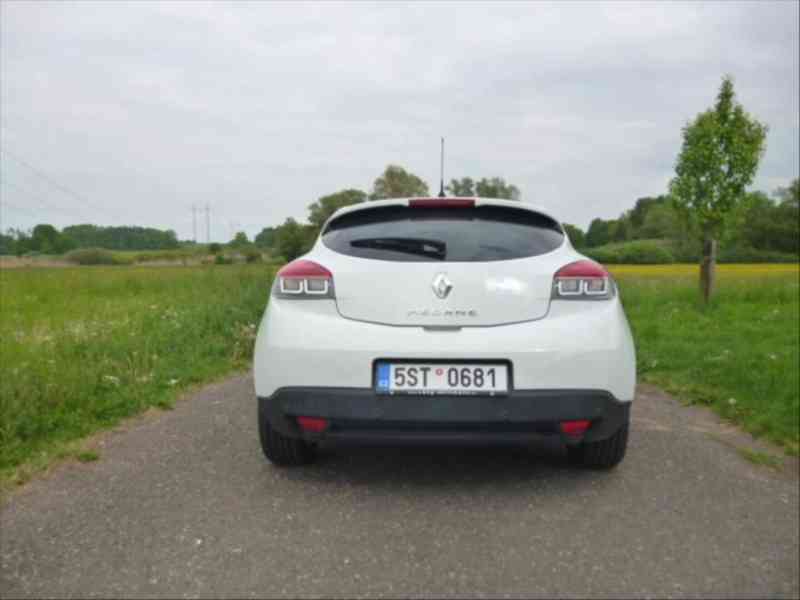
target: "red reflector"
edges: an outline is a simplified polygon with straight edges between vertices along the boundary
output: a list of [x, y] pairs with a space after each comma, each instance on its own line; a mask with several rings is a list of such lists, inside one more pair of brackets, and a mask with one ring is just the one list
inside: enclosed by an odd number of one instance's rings
[[475, 206], [475, 199], [459, 198], [418, 198], [409, 200], [409, 207], [430, 208], [469, 208]]
[[328, 419], [302, 416], [296, 418], [298, 424], [303, 430], [313, 432], [321, 432], [328, 428], [329, 423]]
[[601, 278], [608, 277], [608, 273], [604, 267], [592, 261], [587, 260], [583, 260], [568, 264], [560, 269], [555, 275], [555, 277], [586, 277], [590, 278], [595, 277]]
[[569, 421], [564, 421], [560, 424], [562, 432], [566, 435], [573, 437], [578, 437], [584, 434], [590, 424], [590, 420], [573, 420]]
[[302, 260], [296, 260], [286, 265], [279, 271], [277, 275], [284, 278], [324, 277], [331, 278], [332, 276], [331, 272], [324, 267], [313, 261], [300, 259]]

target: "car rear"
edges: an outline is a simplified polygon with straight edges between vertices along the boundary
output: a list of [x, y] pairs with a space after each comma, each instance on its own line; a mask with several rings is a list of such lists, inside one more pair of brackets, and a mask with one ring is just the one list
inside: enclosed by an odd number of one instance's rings
[[[262, 444], [269, 459], [286, 465], [309, 461], [315, 444], [325, 440], [353, 440], [383, 442], [477, 441], [516, 442], [547, 434], [560, 436], [582, 463], [611, 467], [622, 459], [635, 380], [635, 360], [632, 339], [614, 281], [602, 267], [576, 252], [558, 222], [545, 212], [515, 201], [428, 198], [374, 202], [341, 209], [328, 220], [311, 252], [278, 272], [258, 335], [254, 368]], [[617, 446], [613, 453], [592, 451], [610, 440]]]

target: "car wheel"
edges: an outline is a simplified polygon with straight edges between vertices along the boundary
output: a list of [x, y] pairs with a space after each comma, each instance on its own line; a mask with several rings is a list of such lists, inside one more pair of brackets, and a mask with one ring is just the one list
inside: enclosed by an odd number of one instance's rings
[[264, 415], [259, 414], [259, 433], [262, 449], [267, 459], [274, 464], [280, 466], [296, 466], [308, 464], [314, 461], [316, 450], [314, 445], [301, 439], [284, 436], [271, 427], [269, 422]]
[[600, 469], [611, 469], [620, 463], [625, 455], [627, 445], [629, 426], [627, 421], [615, 434], [606, 439], [567, 447], [568, 455], [570, 462], [586, 467]]

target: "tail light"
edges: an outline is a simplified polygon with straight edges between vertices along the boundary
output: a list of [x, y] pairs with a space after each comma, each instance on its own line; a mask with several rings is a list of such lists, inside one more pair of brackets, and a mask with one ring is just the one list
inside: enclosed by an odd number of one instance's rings
[[316, 433], [320, 433], [326, 430], [329, 426], [329, 422], [327, 419], [314, 417], [302, 416], [298, 416], [296, 420], [299, 426], [305, 431]]
[[606, 269], [600, 265], [590, 260], [583, 260], [568, 264], [560, 269], [554, 277], [552, 298], [557, 299], [568, 299], [585, 300], [589, 299], [604, 300], [614, 296], [614, 283]]
[[331, 272], [324, 267], [313, 261], [300, 259], [286, 265], [277, 273], [273, 287], [273, 294], [278, 297], [283, 298], [303, 299], [334, 298], [333, 279]]
[[560, 427], [563, 434], [575, 438], [581, 437], [587, 430], [590, 424], [590, 420], [572, 420], [568, 421], [563, 421], [560, 423]]

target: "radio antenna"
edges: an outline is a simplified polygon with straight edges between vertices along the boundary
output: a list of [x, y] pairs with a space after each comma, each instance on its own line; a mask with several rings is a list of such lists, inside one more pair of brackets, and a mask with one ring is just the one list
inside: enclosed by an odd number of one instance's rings
[[444, 165], [444, 137], [442, 137], [441, 140], [440, 170], [440, 187], [439, 198], [445, 198], [444, 175], [444, 171], [443, 173]]

